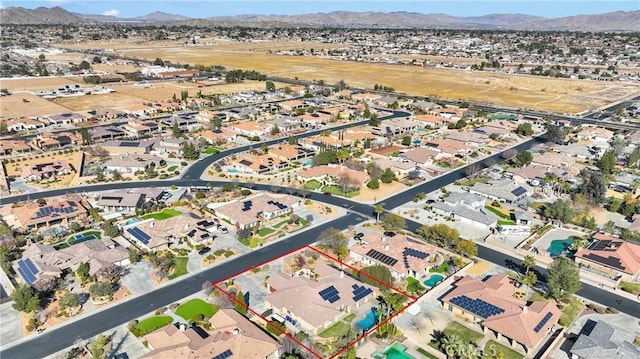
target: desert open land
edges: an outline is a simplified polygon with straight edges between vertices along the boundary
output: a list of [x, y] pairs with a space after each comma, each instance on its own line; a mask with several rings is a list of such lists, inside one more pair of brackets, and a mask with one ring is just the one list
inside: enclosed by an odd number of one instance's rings
[[0, 100], [0, 119], [5, 119], [26, 117], [48, 115], [69, 112], [69, 109], [60, 105], [32, 94], [32, 93], [20, 91], [9, 96], [3, 97]]
[[[187, 47], [180, 46], [157, 48], [155, 43], [147, 43], [147, 48], [136, 46], [129, 48], [112, 46], [119, 55], [150, 59], [159, 58], [173, 62], [210, 65], [222, 65], [229, 68], [251, 69], [272, 75], [309, 80], [323, 80], [330, 84], [343, 79], [349, 85], [357, 87], [373, 87], [375, 83], [394, 87], [397, 91], [417, 95], [425, 95], [455, 100], [466, 100], [471, 102], [493, 104], [517, 108], [526, 108], [564, 113], [577, 113], [602, 106], [614, 101], [640, 92], [640, 85], [627, 83], [613, 83], [519, 75], [512, 75], [484, 72], [373, 63], [347, 62], [313, 57], [273, 55], [259, 49], [266, 43], [237, 43], [225, 45]], [[86, 48], [96, 48], [99, 44], [89, 42], [75, 46]], [[272, 51], [280, 48], [276, 42]], [[310, 45], [305, 43], [304, 49]]]
[[77, 83], [83, 84], [83, 76], [67, 76], [65, 77], [41, 77], [19, 78], [0, 79], [0, 88], [9, 90], [10, 92], [29, 91], [34, 91], [55, 89], [66, 85], [79, 84]]

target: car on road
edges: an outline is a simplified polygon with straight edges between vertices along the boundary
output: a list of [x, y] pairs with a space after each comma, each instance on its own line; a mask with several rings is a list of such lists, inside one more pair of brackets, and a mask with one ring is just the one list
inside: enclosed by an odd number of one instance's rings
[[323, 194], [327, 196], [331, 196], [332, 195], [331, 192], [324, 192]]
[[219, 228], [218, 229], [220, 232], [225, 234], [229, 232], [228, 231], [227, 227], [221, 225], [217, 227]]

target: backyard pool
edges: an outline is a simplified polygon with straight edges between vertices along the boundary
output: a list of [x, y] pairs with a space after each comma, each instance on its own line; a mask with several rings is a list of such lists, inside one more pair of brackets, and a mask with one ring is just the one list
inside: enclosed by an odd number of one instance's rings
[[85, 233], [81, 234], [77, 234], [74, 236], [69, 240], [69, 244], [72, 245], [86, 241], [98, 238], [95, 234], [91, 233]]
[[377, 359], [414, 359], [414, 357], [410, 355], [405, 352], [407, 348], [402, 344], [398, 342], [395, 342], [384, 350], [383, 354], [379, 353], [373, 353], [373, 357]]
[[123, 226], [126, 226], [134, 224], [140, 221], [137, 219], [130, 219], [123, 223]]
[[236, 169], [234, 168], [231, 168], [227, 169], [227, 172], [231, 173], [235, 173], [240, 172]]
[[430, 287], [430, 288], [433, 287], [444, 280], [444, 276], [436, 273], [437, 274], [431, 274], [429, 278], [423, 282], [425, 286]]
[[547, 249], [547, 251], [553, 258], [553, 256], [557, 256], [561, 254], [569, 249], [573, 243], [575, 239], [575, 237], [569, 237], [565, 239], [553, 240], [550, 245]]
[[367, 331], [373, 327], [375, 325], [377, 321], [378, 313], [376, 308], [372, 308], [366, 313], [366, 317], [358, 321], [357, 324], [358, 327], [365, 331]]

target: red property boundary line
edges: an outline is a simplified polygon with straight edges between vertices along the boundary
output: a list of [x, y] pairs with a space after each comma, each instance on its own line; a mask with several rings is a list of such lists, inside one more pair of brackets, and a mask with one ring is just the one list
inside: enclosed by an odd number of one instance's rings
[[363, 275], [368, 278], [389, 289], [410, 299], [410, 302], [404, 307], [383, 321], [367, 331], [329, 358], [333, 359], [337, 358], [357, 343], [400, 314], [417, 301], [417, 298], [410, 295], [381, 281], [358, 269], [349, 265], [334, 257], [310, 245], [306, 245], [285, 253], [277, 257], [252, 266], [241, 272], [231, 275], [212, 284], [219, 292], [224, 294], [232, 300], [235, 304], [243, 306], [247, 311], [263, 320], [270, 326], [286, 336], [303, 348], [319, 359], [323, 359], [323, 356], [315, 352], [286, 331], [275, 325], [269, 320], [260, 314], [219, 286], [220, 283], [225, 282], [232, 278], [239, 276], [251, 270], [282, 258], [296, 252], [306, 249], [312, 250], [320, 255], [337, 263], [343, 268], [345, 267], [353, 271], [359, 276]]

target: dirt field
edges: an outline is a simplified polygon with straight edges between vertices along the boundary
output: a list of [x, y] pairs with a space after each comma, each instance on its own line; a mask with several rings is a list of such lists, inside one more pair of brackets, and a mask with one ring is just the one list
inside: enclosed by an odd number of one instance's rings
[[[153, 59], [158, 57], [175, 62], [211, 65], [218, 64], [231, 68], [252, 69], [273, 75], [296, 77], [307, 80], [320, 79], [332, 84], [342, 79], [352, 86], [371, 87], [376, 83], [394, 87], [398, 91], [413, 94], [434, 96], [443, 98], [495, 104], [519, 108], [527, 108], [564, 113], [575, 113], [605, 105], [617, 99], [640, 92], [640, 85], [551, 78], [534, 76], [497, 74], [486, 72], [474, 72], [461, 70], [428, 68], [405, 65], [395, 65], [347, 62], [310, 57], [271, 55], [264, 50], [268, 43], [253, 43], [217, 44], [213, 46], [185, 47], [181, 46], [154, 48], [155, 44], [145, 44], [148, 48], [126, 48], [126, 44], [107, 46], [120, 49], [116, 53], [142, 58]], [[78, 45], [85, 48], [94, 48], [99, 46], [92, 42]], [[294, 45], [288, 43], [282, 47]], [[163, 43], [165, 47], [170, 43]]]
[[[0, 119], [18, 118], [23, 117], [47, 115], [60, 113], [69, 112], [68, 108], [44, 99], [27, 92], [18, 92], [0, 99]], [[28, 103], [23, 101], [24, 98], [29, 101]]]
[[[24, 91], [35, 91], [40, 90], [55, 89], [61, 86], [78, 83], [82, 83], [82, 77], [39, 77], [37, 78], [26, 78], [6, 79], [0, 80], [0, 88], [7, 89], [11, 92]], [[3, 102], [6, 98], [2, 98]]]
[[66, 161], [72, 165], [76, 172], [72, 174], [61, 176], [57, 176], [58, 181], [53, 183], [44, 183], [48, 180], [44, 180], [43, 183], [33, 182], [29, 182], [29, 186], [51, 189], [60, 188], [72, 187], [78, 184], [78, 173], [80, 170], [80, 166], [81, 152], [73, 152], [66, 154], [57, 154], [54, 152], [48, 152], [43, 154], [28, 156], [23, 158], [23, 160], [13, 163], [7, 163], [6, 168], [7, 176], [20, 176], [22, 167], [31, 166], [37, 164], [48, 163], [59, 160], [60, 161]]
[[407, 186], [401, 183], [395, 181], [389, 184], [381, 184], [379, 189], [373, 190], [365, 186], [361, 186], [359, 195], [353, 197], [352, 200], [361, 201], [379, 201], [383, 199], [406, 189], [407, 189]]
[[115, 109], [141, 103], [144, 101], [140, 98], [119, 93], [92, 95], [58, 98], [50, 100], [52, 103], [60, 105], [73, 111], [83, 111], [101, 108], [115, 108]]

